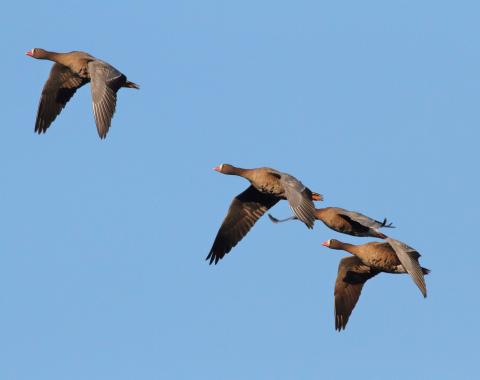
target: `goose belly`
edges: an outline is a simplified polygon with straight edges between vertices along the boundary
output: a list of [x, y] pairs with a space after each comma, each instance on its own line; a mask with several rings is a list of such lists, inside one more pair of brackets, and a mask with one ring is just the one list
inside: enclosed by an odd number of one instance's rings
[[394, 257], [373, 257], [366, 260], [361, 260], [367, 265], [375, 269], [383, 272], [392, 273], [405, 273], [405, 270], [401, 264], [396, 256]]

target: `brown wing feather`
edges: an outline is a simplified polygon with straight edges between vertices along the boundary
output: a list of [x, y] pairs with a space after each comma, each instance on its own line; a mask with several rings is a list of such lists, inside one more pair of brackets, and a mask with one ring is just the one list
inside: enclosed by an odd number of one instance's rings
[[339, 331], [345, 328], [352, 311], [358, 300], [365, 282], [377, 274], [379, 273], [367, 266], [363, 265], [357, 257], [353, 256], [351, 257], [347, 257], [342, 259], [339, 264], [337, 277], [335, 285], [334, 295], [335, 309], [335, 329]]
[[252, 185], [243, 192], [234, 198], [231, 204], [227, 214], [218, 232], [212, 247], [206, 259], [210, 260], [210, 264], [214, 263], [217, 264], [248, 232], [256, 222], [265, 212], [279, 201], [277, 197], [259, 192]]
[[116, 106], [117, 97], [116, 93], [126, 82], [126, 77], [120, 72], [108, 63], [98, 60], [88, 62], [88, 68], [91, 80], [91, 89], [94, 115], [99, 136], [103, 139], [107, 135]]
[[59, 114], [74, 94], [76, 90], [88, 82], [88, 79], [82, 78], [67, 67], [56, 62], [52, 68], [48, 79], [43, 88], [36, 117], [35, 130], [39, 134], [44, 133]]
[[285, 173], [281, 173], [280, 182], [284, 188], [285, 194], [290, 206], [297, 218], [303, 222], [309, 229], [313, 228], [315, 220], [315, 207], [312, 200], [312, 192], [304, 186], [297, 178]]
[[387, 241], [393, 249], [402, 265], [420, 290], [423, 296], [426, 297], [427, 295], [426, 283], [425, 282], [423, 270], [419, 263], [418, 259], [421, 256], [416, 250], [402, 242], [391, 238], [390, 237]]

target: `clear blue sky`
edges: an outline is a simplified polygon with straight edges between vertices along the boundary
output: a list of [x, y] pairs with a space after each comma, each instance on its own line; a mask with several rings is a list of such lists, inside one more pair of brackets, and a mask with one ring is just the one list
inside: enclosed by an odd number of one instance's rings
[[[51, 1], [8, 2], [2, 9], [2, 103], [0, 255], [0, 376], [1, 380], [252, 379], [473, 379], [477, 374], [480, 308], [478, 290], [479, 257], [477, 235], [479, 207], [480, 73], [480, 3], [473, 1], [322, 1], [239, 1], [103, 2], [86, 0], [80, 3]], [[224, 162], [246, 167], [270, 166], [295, 175], [313, 190], [325, 194], [324, 204], [352, 209], [376, 218], [388, 217], [398, 228], [391, 234], [422, 252], [421, 263], [433, 271], [427, 278], [429, 297], [424, 300], [408, 276], [381, 275], [368, 283], [344, 333], [333, 330], [333, 287], [341, 252], [326, 250], [320, 243], [334, 237], [359, 244], [370, 240], [338, 235], [318, 223], [312, 233], [299, 223], [272, 225], [266, 218], [215, 268], [204, 261], [232, 198], [248, 186], [245, 179], [218, 175], [211, 167]], [[39, 96], [52, 64], [27, 58], [24, 53], [35, 46], [57, 51], [83, 50], [109, 62], [141, 86], [141, 91], [121, 90], [111, 130], [105, 142], [98, 139], [93, 119], [89, 86], [80, 89], [44, 136], [32, 132]], [[271, 211], [280, 218], [291, 214], [286, 204], [280, 204]]]

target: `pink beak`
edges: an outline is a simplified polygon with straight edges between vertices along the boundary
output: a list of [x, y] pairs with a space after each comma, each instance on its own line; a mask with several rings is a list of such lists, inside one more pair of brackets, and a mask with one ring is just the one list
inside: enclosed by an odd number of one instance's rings
[[214, 166], [213, 170], [218, 171], [220, 171], [220, 165], [215, 167]]
[[330, 245], [328, 243], [330, 242], [326, 241], [320, 244], [323, 246], [327, 247]]
[[25, 53], [27, 56], [31, 56], [32, 58], [33, 55], [32, 50], [30, 50]]

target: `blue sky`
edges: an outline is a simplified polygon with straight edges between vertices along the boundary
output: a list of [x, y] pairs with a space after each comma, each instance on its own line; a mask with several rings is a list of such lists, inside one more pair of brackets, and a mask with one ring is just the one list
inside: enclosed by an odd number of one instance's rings
[[[2, 72], [3, 136], [0, 142], [2, 169], [0, 237], [0, 378], [7, 380], [99, 379], [377, 379], [474, 378], [477, 371], [480, 308], [477, 295], [479, 256], [476, 247], [479, 184], [478, 165], [480, 64], [478, 2], [468, 1], [343, 1], [256, 1], [86, 2], [16, 1], [4, 6], [0, 30], [3, 36]], [[330, 237], [359, 244], [370, 240], [338, 235], [318, 223], [312, 233], [298, 222], [274, 226], [264, 217], [249, 234], [216, 268], [204, 261], [232, 198], [248, 186], [244, 179], [217, 174], [211, 167], [224, 162], [246, 167], [270, 166], [295, 175], [313, 190], [325, 194], [324, 205], [344, 207], [378, 218], [388, 217], [397, 227], [391, 235], [420, 250], [422, 265], [433, 270], [426, 280], [429, 294], [426, 300], [407, 276], [380, 275], [368, 283], [344, 333], [333, 330], [333, 287], [341, 252], [328, 250], [319, 244]], [[52, 64], [23, 55], [34, 46], [56, 51], [83, 50], [114, 65], [142, 87], [140, 91], [120, 90], [116, 113], [107, 139], [101, 142], [96, 135], [88, 86], [80, 89], [44, 136], [32, 133], [39, 96]], [[291, 213], [284, 201], [271, 211], [281, 218]]]

